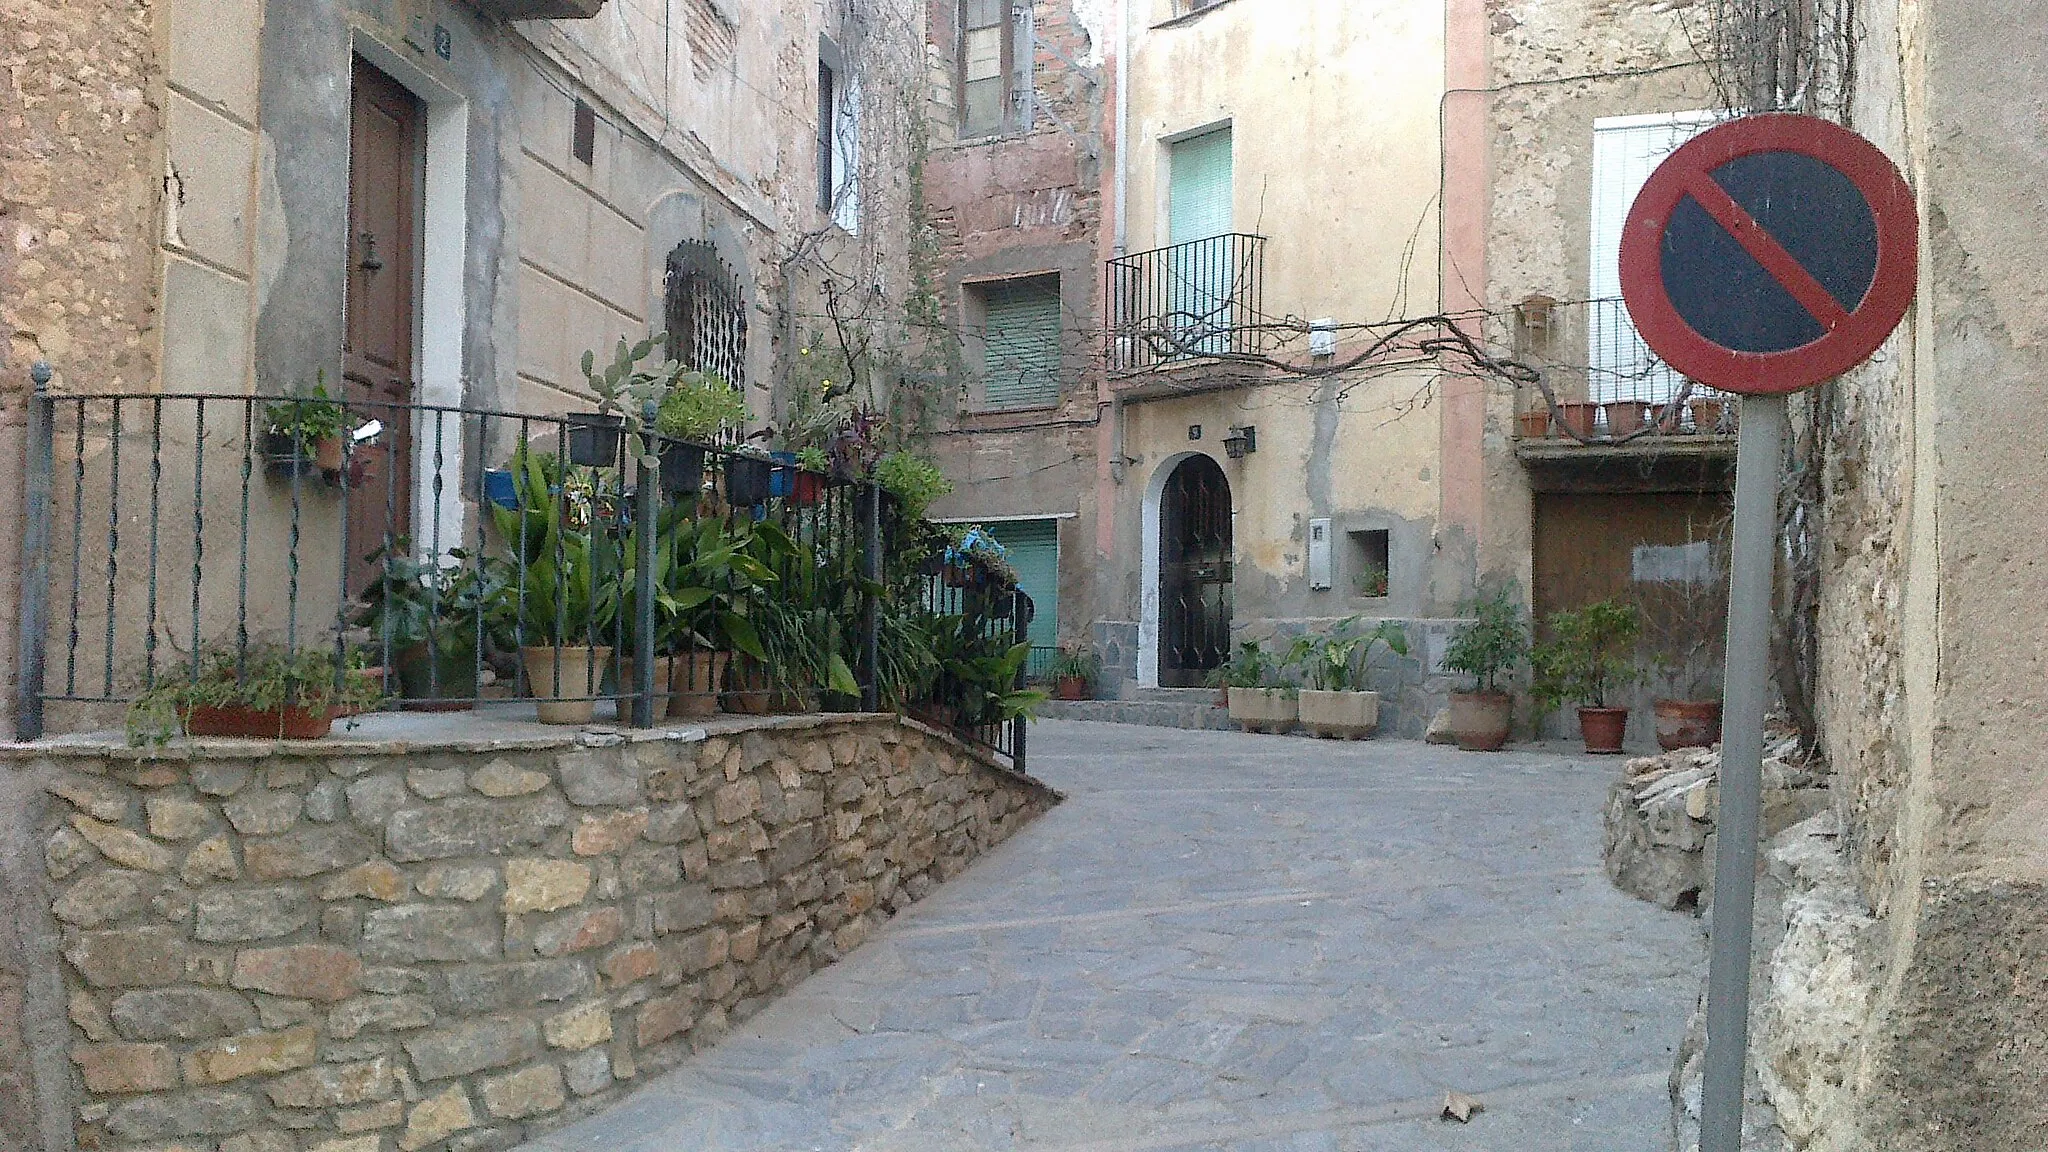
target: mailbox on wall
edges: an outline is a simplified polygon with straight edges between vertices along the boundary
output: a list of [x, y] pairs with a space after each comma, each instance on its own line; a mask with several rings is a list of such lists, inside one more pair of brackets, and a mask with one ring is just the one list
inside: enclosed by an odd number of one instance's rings
[[1326, 517], [1309, 520], [1308, 563], [1309, 582], [1311, 590], [1330, 590], [1333, 586], [1333, 568], [1331, 530], [1331, 520]]

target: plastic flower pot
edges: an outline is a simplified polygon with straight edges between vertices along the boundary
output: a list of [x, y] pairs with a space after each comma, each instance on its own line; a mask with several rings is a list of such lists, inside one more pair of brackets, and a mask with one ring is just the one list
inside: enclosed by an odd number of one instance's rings
[[478, 686], [474, 647], [469, 644], [446, 644], [431, 653], [426, 643], [417, 643], [395, 652], [397, 672], [405, 709], [411, 711], [465, 711], [473, 708]]
[[625, 424], [623, 417], [609, 414], [577, 413], [565, 416], [567, 453], [570, 464], [597, 467], [611, 467], [616, 465], [621, 454]]
[[1649, 405], [1642, 401], [1609, 402], [1603, 405], [1606, 414], [1608, 436], [1619, 438], [1632, 435], [1643, 429]]
[[750, 507], [764, 504], [769, 498], [773, 466], [770, 461], [742, 456], [730, 456], [725, 460], [726, 502], [736, 507]]
[[495, 505], [510, 510], [518, 510], [518, 496], [516, 482], [511, 471], [507, 469], [492, 469], [485, 471], [483, 479], [483, 493], [486, 500]]
[[704, 450], [701, 446], [684, 442], [670, 441], [662, 444], [658, 454], [660, 487], [664, 493], [670, 495], [694, 495], [702, 490]]
[[730, 654], [723, 651], [690, 650], [671, 657], [668, 683], [671, 690], [669, 717], [705, 717], [717, 714], [719, 697], [725, 670]]
[[186, 734], [195, 737], [237, 737], [241, 738], [310, 740], [325, 737], [331, 732], [334, 716], [331, 710], [314, 711], [296, 707], [264, 711], [243, 707], [193, 707], [180, 713]]
[[1597, 415], [1601, 405], [1590, 403], [1563, 403], [1558, 405], [1556, 414], [1561, 429], [1574, 438], [1581, 440], [1592, 440], [1595, 434]]

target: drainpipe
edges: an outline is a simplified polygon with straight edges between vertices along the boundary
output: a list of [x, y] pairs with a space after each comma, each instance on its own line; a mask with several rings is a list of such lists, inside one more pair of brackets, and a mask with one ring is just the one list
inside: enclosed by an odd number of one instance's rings
[[[1114, 99], [1116, 103], [1114, 177], [1115, 212], [1114, 255], [1120, 258], [1128, 253], [1128, 220], [1130, 147], [1128, 143], [1130, 122], [1129, 101], [1129, 62], [1132, 40], [1130, 26], [1131, 0], [1118, 0], [1117, 8], [1119, 25]], [[1122, 395], [1113, 391], [1111, 399], [1114, 449], [1116, 455], [1112, 469], [1112, 477], [1118, 484], [1122, 482], [1127, 458]]]

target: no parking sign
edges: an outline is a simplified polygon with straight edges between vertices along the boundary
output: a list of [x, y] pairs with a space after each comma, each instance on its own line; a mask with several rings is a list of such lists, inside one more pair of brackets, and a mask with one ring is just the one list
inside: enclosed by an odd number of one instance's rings
[[1772, 593], [1786, 394], [1823, 383], [1862, 362], [1886, 340], [1907, 312], [1917, 283], [1917, 213], [1912, 193], [1893, 163], [1870, 142], [1836, 124], [1804, 116], [1775, 114], [1738, 119], [1709, 130], [1674, 151], [1645, 183], [1623, 228], [1619, 271], [1625, 302], [1645, 343], [1673, 368], [1696, 381], [1744, 396], [1739, 433], [1724, 695], [1724, 715], [1702, 1107], [1701, 1152], [1740, 1152], [1761, 779], [1762, 723], [1767, 700]]

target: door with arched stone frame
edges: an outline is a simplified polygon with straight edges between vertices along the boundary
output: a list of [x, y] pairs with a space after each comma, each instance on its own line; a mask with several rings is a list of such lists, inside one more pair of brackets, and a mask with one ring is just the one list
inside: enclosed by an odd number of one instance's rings
[[1218, 463], [1207, 455], [1193, 455], [1178, 463], [1165, 484], [1159, 506], [1160, 575], [1159, 682], [1162, 687], [1200, 687], [1229, 657], [1232, 602], [1232, 511], [1230, 485]]

